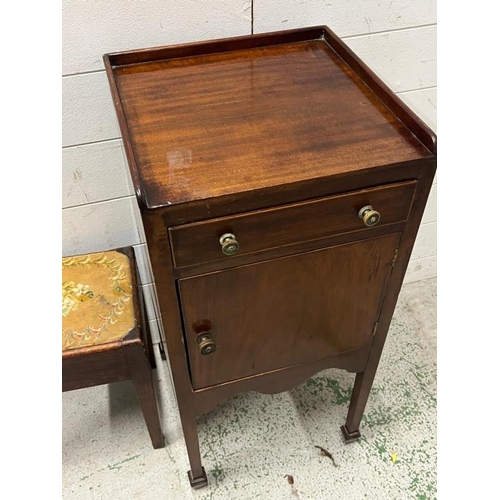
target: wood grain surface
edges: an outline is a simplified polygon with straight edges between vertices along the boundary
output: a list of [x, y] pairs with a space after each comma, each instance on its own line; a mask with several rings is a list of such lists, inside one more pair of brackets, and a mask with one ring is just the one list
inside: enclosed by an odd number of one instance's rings
[[[288, 366], [305, 363], [366, 347], [371, 343], [373, 329], [385, 290], [400, 232], [364, 241], [307, 253], [262, 263], [180, 280], [179, 285], [188, 351], [194, 390]], [[210, 328], [218, 349], [211, 355], [201, 355], [196, 340], [197, 333]]]
[[379, 100], [325, 41], [320, 39], [160, 61], [116, 67], [113, 72], [124, 113], [136, 162], [140, 167], [143, 194], [149, 207], [175, 204], [296, 182], [371, 166], [410, 160], [428, 156], [429, 152]]
[[[177, 267], [184, 267], [201, 263], [222, 260], [226, 261], [243, 255], [270, 250], [274, 248], [356, 231], [368, 233], [376, 227], [367, 228], [358, 216], [358, 211], [369, 204], [382, 214], [378, 227], [405, 221], [408, 215], [416, 185], [415, 180], [326, 198], [227, 217], [169, 228], [174, 262]], [[234, 233], [240, 245], [239, 253], [229, 257], [222, 253], [219, 238], [226, 233]]]

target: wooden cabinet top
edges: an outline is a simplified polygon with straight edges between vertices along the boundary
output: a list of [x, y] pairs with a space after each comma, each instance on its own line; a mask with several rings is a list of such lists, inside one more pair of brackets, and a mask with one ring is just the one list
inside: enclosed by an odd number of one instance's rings
[[104, 59], [137, 194], [147, 208], [173, 205], [263, 189], [424, 158], [436, 154], [435, 134], [401, 102], [351, 50], [325, 26], [291, 31], [104, 55]]

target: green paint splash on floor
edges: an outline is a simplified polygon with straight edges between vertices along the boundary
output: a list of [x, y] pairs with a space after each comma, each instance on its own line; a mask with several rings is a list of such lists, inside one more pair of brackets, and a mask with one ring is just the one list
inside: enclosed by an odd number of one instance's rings
[[124, 463], [137, 459], [140, 455], [136, 455], [122, 460], [112, 465], [108, 465], [107, 468], [110, 470], [120, 470]]

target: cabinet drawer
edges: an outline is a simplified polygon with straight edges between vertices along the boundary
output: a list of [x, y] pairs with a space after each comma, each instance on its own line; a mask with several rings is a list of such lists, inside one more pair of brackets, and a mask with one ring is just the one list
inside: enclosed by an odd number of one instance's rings
[[169, 228], [169, 234], [175, 267], [182, 268], [203, 263], [234, 258], [223, 254], [219, 239], [223, 234], [230, 233], [234, 234], [239, 244], [238, 256], [264, 251], [269, 249], [332, 236], [338, 234], [361, 231], [371, 231], [358, 216], [358, 211], [366, 205], [370, 205], [382, 215], [376, 227], [405, 221], [409, 214], [417, 181], [407, 181], [313, 200], [234, 215]]

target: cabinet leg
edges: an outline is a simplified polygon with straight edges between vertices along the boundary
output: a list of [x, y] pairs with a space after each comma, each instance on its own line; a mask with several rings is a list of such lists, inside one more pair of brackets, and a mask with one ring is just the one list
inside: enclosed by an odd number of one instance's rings
[[156, 362], [154, 355], [154, 346], [152, 342], [151, 333], [149, 328], [149, 324], [146, 320], [145, 323], [145, 340], [148, 356], [151, 369], [157, 369]]
[[356, 374], [355, 382], [351, 398], [351, 400], [345, 425], [341, 426], [342, 433], [345, 443], [350, 443], [356, 441], [361, 435], [359, 429], [360, 422], [368, 399], [374, 378], [375, 372], [371, 376], [365, 371]]
[[201, 459], [197, 429], [196, 421], [196, 417], [191, 414], [186, 415], [180, 408], [181, 421], [191, 470], [188, 471], [188, 475], [191, 486], [195, 489], [198, 489], [207, 486], [208, 482], [207, 476], [204, 468], [201, 463]]

